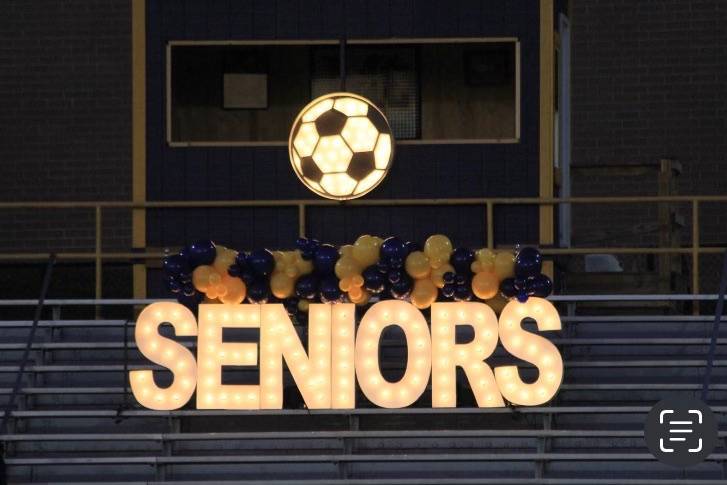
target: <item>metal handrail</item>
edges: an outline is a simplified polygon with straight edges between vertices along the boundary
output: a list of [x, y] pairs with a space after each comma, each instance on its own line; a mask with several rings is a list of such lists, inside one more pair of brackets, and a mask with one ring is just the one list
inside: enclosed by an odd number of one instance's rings
[[[629, 301], [635, 302], [644, 301], [715, 301], [719, 299], [719, 294], [600, 294], [596, 295], [564, 294], [550, 295], [547, 299], [554, 302], [575, 302], [616, 301], [620, 302]], [[46, 299], [46, 306], [129, 306], [146, 305], [161, 301], [176, 301], [168, 298], [122, 299], [69, 299]], [[7, 306], [35, 306], [39, 300], [29, 299], [0, 299], [0, 307]]]
[[[607, 405], [599, 406], [577, 405], [571, 406], [540, 406], [513, 408], [506, 407], [490, 408], [463, 407], [457, 408], [367, 408], [343, 409], [289, 409], [229, 410], [183, 409], [166, 411], [162, 410], [141, 409], [125, 410], [123, 416], [164, 418], [171, 417], [254, 416], [347, 416], [351, 415], [366, 416], [397, 415], [407, 416], [416, 415], [467, 415], [504, 414], [515, 415], [530, 414], [534, 415], [551, 414], [648, 414], [653, 405]], [[61, 418], [118, 417], [118, 411], [113, 409], [86, 409], [72, 410], [44, 409], [42, 410], [23, 410], [13, 413], [14, 417], [27, 418]], [[727, 406], [711, 406], [712, 412], [719, 414], [727, 414]]]
[[[445, 205], [456, 206], [481, 205], [485, 207], [486, 229], [484, 239], [487, 247], [494, 248], [494, 206], [499, 205], [515, 205], [554, 206], [562, 204], [632, 204], [655, 203], [690, 203], [692, 210], [692, 245], [680, 247], [596, 247], [562, 248], [545, 247], [541, 249], [544, 255], [579, 255], [601, 253], [624, 254], [691, 254], [692, 270], [692, 292], [699, 295], [699, 255], [725, 252], [726, 247], [705, 247], [700, 244], [699, 203], [727, 203], [727, 195], [673, 195], [666, 196], [586, 197], [549, 198], [531, 197], [496, 197], [401, 199], [358, 199], [345, 202], [345, 206], [430, 206]], [[114, 201], [0, 202], [0, 209], [93, 209], [95, 213], [95, 245], [93, 251], [77, 252], [63, 252], [56, 254], [59, 260], [85, 260], [94, 261], [96, 285], [95, 296], [101, 298], [102, 263], [106, 260], [130, 260], [134, 261], [158, 259], [164, 256], [163, 252], [156, 251], [104, 252], [102, 248], [102, 209], [155, 209], [254, 208], [297, 207], [299, 217], [298, 232], [301, 237], [306, 235], [306, 207], [339, 207], [341, 202], [322, 199], [291, 199], [284, 200], [174, 201], [148, 201], [144, 202]], [[13, 253], [0, 253], [0, 261], [33, 261], [47, 259], [48, 253], [39, 252], [17, 252]]]
[[27, 361], [29, 357], [33, 343], [35, 335], [41, 316], [51, 279], [53, 267], [55, 263], [55, 255], [51, 255], [47, 264], [38, 300], [36, 306], [33, 322], [26, 340], [24, 351], [19, 363], [19, 367], [13, 387], [12, 392], [5, 406], [2, 420], [0, 423], [0, 434], [5, 434], [7, 430], [9, 416], [12, 414], [16, 398], [20, 391], [23, 377], [25, 372]]
[[709, 391], [713, 366], [720, 325], [722, 318], [724, 307], [725, 292], [727, 292], [727, 251], [725, 251], [723, 261], [720, 285], [715, 314], [712, 334], [707, 359], [707, 364], [701, 396], [702, 401], [707, 402]]

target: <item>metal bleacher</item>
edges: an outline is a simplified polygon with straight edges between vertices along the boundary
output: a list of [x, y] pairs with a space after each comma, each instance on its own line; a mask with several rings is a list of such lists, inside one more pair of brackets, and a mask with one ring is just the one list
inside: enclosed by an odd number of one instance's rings
[[[356, 484], [727, 484], [727, 325], [721, 325], [708, 400], [720, 423], [720, 445], [705, 463], [684, 470], [659, 463], [648, 451], [643, 440], [643, 421], [652, 404], [668, 395], [700, 395], [714, 320], [713, 316], [563, 316], [563, 330], [549, 336], [565, 357], [565, 381], [554, 401], [541, 407], [482, 409], [464, 406], [454, 409], [432, 409], [428, 406], [391, 410], [368, 407], [360, 396], [360, 408], [349, 411], [310, 411], [301, 407], [275, 411], [222, 411], [194, 410], [193, 403], [178, 411], [164, 412], [141, 409], [128, 391], [126, 374], [130, 369], [150, 367], [133, 344], [134, 322], [121, 319], [62, 320], [60, 311], [54, 311], [55, 320], [40, 320], [4, 441], [9, 483], [63, 483], [144, 484], [148, 483], [243, 484], [263, 483]], [[10, 398], [32, 320], [0, 320], [0, 403]], [[48, 302], [49, 306], [137, 304], [134, 300]], [[390, 356], [404, 351], [401, 342], [392, 338], [383, 342]], [[570, 300], [559, 296], [552, 299], [568, 305], [589, 297], [583, 296]], [[504, 357], [499, 349], [490, 362], [496, 366]], [[401, 365], [401, 359], [390, 359], [383, 367]], [[193, 339], [184, 342], [193, 349]]]

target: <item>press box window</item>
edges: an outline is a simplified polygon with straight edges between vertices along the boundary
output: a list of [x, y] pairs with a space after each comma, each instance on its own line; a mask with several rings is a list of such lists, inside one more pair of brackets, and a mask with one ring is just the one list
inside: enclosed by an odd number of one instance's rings
[[[516, 42], [423, 42], [407, 44], [361, 43], [351, 40], [345, 49], [346, 80], [345, 89], [371, 99], [386, 114], [397, 141], [428, 142], [515, 142], [519, 137], [519, 62]], [[218, 144], [254, 142], [286, 143], [292, 123], [299, 111], [311, 100], [321, 95], [341, 90], [339, 45], [334, 41], [324, 45], [174, 45], [171, 49], [170, 141], [181, 143], [210, 142]]]
[[221, 144], [232, 142], [270, 142], [287, 141], [291, 124], [298, 112], [310, 99], [310, 56], [311, 46], [299, 45], [254, 46], [240, 45], [175, 45], [170, 48], [171, 103], [168, 108], [171, 119], [170, 141], [174, 143], [215, 142]]
[[[378, 45], [374, 47], [350, 45], [345, 50], [346, 75], [345, 90], [361, 95], [369, 99], [385, 113], [396, 140], [420, 138], [419, 87], [418, 83], [417, 52], [415, 47]], [[340, 54], [338, 47], [328, 46], [315, 49], [311, 85], [312, 97], [316, 97], [332, 92], [339, 91], [341, 86], [339, 62]]]

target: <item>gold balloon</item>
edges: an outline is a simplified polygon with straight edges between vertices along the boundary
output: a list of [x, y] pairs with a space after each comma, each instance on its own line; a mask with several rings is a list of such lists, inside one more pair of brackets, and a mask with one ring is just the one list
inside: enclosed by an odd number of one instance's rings
[[496, 253], [490, 249], [486, 248], [483, 248], [476, 251], [475, 256], [475, 262], [480, 263], [480, 271], [494, 271], [494, 266], [496, 257]]
[[275, 267], [282, 266], [286, 265], [285, 264], [285, 255], [283, 251], [274, 251], [272, 252], [275, 262]]
[[206, 292], [210, 285], [210, 276], [214, 271], [216, 275], [217, 274], [213, 267], [208, 265], [201, 265], [194, 269], [192, 275], [192, 279], [195, 289], [201, 292]]
[[472, 280], [472, 289], [475, 296], [480, 299], [487, 300], [493, 298], [498, 294], [499, 286], [499, 280], [497, 276], [494, 272], [486, 271], [475, 274]]
[[309, 274], [313, 271], [313, 261], [303, 259], [301, 254], [298, 251], [298, 259], [296, 259], [295, 265], [300, 275], [304, 275]]
[[431, 271], [430, 260], [422, 251], [414, 251], [407, 256], [405, 263], [406, 272], [414, 279], [419, 279], [428, 277]]
[[423, 278], [415, 281], [413, 290], [411, 296], [411, 301], [417, 308], [422, 309], [430, 307], [436, 300], [438, 292], [434, 283], [429, 278]]
[[275, 271], [271, 276], [270, 283], [271, 293], [277, 298], [282, 299], [290, 297], [292, 295], [294, 288], [294, 280], [286, 275], [285, 272]]
[[222, 275], [227, 275], [229, 266], [235, 263], [237, 252], [233, 250], [221, 246], [217, 246], [216, 249], [217, 254], [215, 259], [213, 265], [216, 271]]
[[497, 253], [494, 264], [494, 270], [499, 280], [501, 281], [506, 278], [514, 276], [514, 262], [515, 258], [513, 253], [508, 251], [505, 251]]
[[452, 244], [448, 237], [440, 234], [429, 236], [424, 245], [424, 252], [429, 259], [432, 268], [438, 268], [449, 261], [453, 248]]
[[275, 271], [284, 274], [289, 278], [294, 279], [298, 277], [300, 273], [300, 269], [298, 267], [297, 262], [300, 256], [296, 251], [276, 251], [272, 253], [275, 260]]
[[353, 246], [352, 255], [354, 259], [358, 262], [361, 267], [367, 267], [376, 263], [379, 259], [379, 250], [381, 243], [379, 239], [369, 235], [361, 235], [356, 241]]
[[431, 270], [431, 279], [434, 284], [437, 288], [443, 288], [445, 283], [444, 284], [443, 275], [448, 272], [455, 272], [454, 267], [447, 263], [440, 266]]
[[292, 264], [293, 265], [286, 265], [284, 270], [283, 272], [290, 278], [295, 278], [299, 275], [299, 271], [296, 265]]
[[339, 281], [339, 289], [344, 292], [348, 292], [352, 285], [351, 280], [351, 278], [344, 278]]
[[424, 250], [425, 254], [429, 255], [443, 252], [446, 253], [452, 253], [452, 244], [448, 237], [440, 234], [430, 236], [425, 243]]
[[361, 297], [363, 293], [363, 289], [361, 287], [357, 286], [350, 286], [348, 292], [349, 297], [353, 302], [358, 301]]
[[222, 280], [224, 285], [226, 288], [226, 293], [220, 297], [221, 302], [227, 304], [239, 304], [245, 299], [246, 293], [246, 284], [239, 278], [225, 275]]
[[222, 297], [226, 295], [228, 291], [227, 287], [224, 284], [220, 283], [219, 285], [215, 286], [215, 288], [214, 289], [216, 293], [218, 298]]
[[350, 298], [352, 303], [353, 303], [360, 306], [363, 305], [367, 304], [370, 297], [370, 293], [368, 291], [362, 290], [361, 291], [361, 295], [356, 298]]
[[364, 280], [363, 276], [359, 274], [354, 274], [356, 275], [351, 276], [351, 284], [355, 286], [359, 286], [360, 287], [364, 285]]
[[339, 250], [339, 254], [343, 257], [353, 257], [353, 252], [354, 246], [352, 245], [343, 245], [345, 246], [341, 246]]
[[353, 275], [361, 273], [361, 268], [357, 260], [352, 257], [341, 256], [343, 257], [339, 258], [335, 265], [335, 273], [338, 278], [341, 279], [352, 277]]
[[217, 270], [211, 269], [208, 279], [210, 287], [211, 286], [215, 286], [220, 284], [221, 280], [221, 274], [216, 271]]
[[287, 251], [283, 252], [283, 261], [287, 267], [289, 265], [294, 265], [297, 258], [297, 252], [295, 251]]

